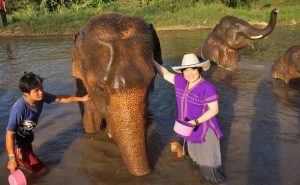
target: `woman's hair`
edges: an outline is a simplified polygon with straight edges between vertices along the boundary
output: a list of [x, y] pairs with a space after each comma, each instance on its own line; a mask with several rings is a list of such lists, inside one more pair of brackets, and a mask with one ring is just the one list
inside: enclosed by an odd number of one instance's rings
[[39, 76], [34, 74], [35, 73], [29, 72], [24, 72], [24, 75], [21, 77], [19, 85], [20, 90], [24, 93], [30, 93], [31, 90], [40, 87], [42, 87], [43, 80], [44, 79]]
[[[199, 74], [201, 74], [201, 73], [203, 70], [203, 68], [201, 67], [193, 67], [193, 69], [198, 69]], [[184, 70], [188, 68], [183, 68], [182, 70], [181, 68], [181, 72], [182, 74]]]

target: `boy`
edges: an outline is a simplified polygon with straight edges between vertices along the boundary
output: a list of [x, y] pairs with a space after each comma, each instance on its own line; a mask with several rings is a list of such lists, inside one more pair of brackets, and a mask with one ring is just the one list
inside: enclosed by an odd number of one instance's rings
[[37, 126], [39, 116], [41, 114], [44, 102], [48, 104], [54, 102], [67, 103], [80, 101], [83, 102], [90, 100], [88, 95], [81, 97], [72, 96], [66, 95], [55, 95], [45, 92], [43, 88], [43, 79], [37, 75], [33, 73], [26, 73], [21, 77], [19, 85], [20, 90], [23, 92], [23, 96], [17, 100], [11, 109], [6, 133], [6, 147], [8, 155], [8, 163], [7, 167], [12, 174], [17, 168], [21, 168], [25, 170], [31, 174], [40, 174], [46, 172], [46, 168], [44, 164], [37, 158], [33, 152], [32, 148], [32, 144], [34, 137], [33, 129]]

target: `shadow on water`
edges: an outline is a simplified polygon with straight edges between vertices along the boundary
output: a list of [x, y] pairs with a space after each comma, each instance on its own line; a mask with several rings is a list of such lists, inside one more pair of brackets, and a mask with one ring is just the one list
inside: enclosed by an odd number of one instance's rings
[[235, 115], [235, 113], [233, 105], [235, 104], [237, 97], [237, 88], [233, 85], [234, 77], [234, 73], [230, 71], [228, 71], [222, 68], [213, 65], [205, 77], [207, 79], [217, 87], [219, 98], [219, 109], [218, 120], [220, 127], [221, 130], [223, 134], [220, 141], [221, 150], [222, 164], [226, 172], [226, 168], [224, 165], [226, 161], [227, 154], [229, 141], [231, 130], [231, 125], [234, 119]]
[[[147, 132], [148, 144], [147, 151], [148, 149], [148, 156], [151, 168], [154, 168], [159, 158], [161, 157], [163, 149], [167, 146], [171, 139], [176, 139], [173, 129], [174, 120], [176, 119], [177, 115], [177, 104], [176, 102], [174, 86], [162, 78], [157, 74], [154, 83], [154, 90], [149, 92], [148, 105], [148, 116], [150, 120], [152, 120]], [[178, 59], [167, 59], [165, 63], [173, 63], [172, 61]]]
[[[65, 127], [63, 131], [57, 133], [52, 137], [40, 146], [34, 151], [39, 158], [45, 163], [48, 169], [55, 169], [55, 166], [59, 164], [63, 158], [64, 153], [65, 153], [75, 140], [80, 137], [83, 133], [82, 122], [78, 122], [74, 124], [66, 128]], [[29, 183], [29, 184], [33, 184], [41, 178], [44, 176], [31, 176], [31, 177], [27, 179]], [[45, 127], [42, 132], [44, 133], [48, 131]], [[57, 124], [64, 124], [62, 123], [54, 123]]]
[[248, 185], [262, 185], [281, 184], [280, 158], [280, 154], [281, 150], [277, 136], [278, 136], [280, 131], [280, 127], [279, 122], [276, 115], [277, 107], [277, 99], [272, 90], [272, 83], [267, 80], [262, 80], [258, 85], [255, 97], [253, 102], [255, 110], [250, 127], [250, 139], [248, 168], [249, 172], [248, 179]]
[[13, 55], [13, 50], [11, 46], [11, 43], [7, 43], [5, 46], [7, 55], [7, 61], [9, 62], [13, 62], [11, 61], [15, 59], [15, 57]]
[[0, 62], [13, 62], [11, 61], [15, 60], [15, 58], [11, 42], [5, 42], [7, 43], [3, 44], [3, 53], [1, 57], [0, 58]]

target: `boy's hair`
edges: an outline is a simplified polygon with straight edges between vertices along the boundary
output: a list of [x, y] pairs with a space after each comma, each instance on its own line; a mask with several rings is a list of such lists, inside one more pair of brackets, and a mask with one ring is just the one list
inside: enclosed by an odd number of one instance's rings
[[20, 90], [24, 93], [30, 93], [31, 90], [40, 87], [42, 87], [43, 80], [44, 79], [39, 76], [34, 74], [35, 73], [29, 72], [24, 72], [24, 75], [21, 77], [19, 85]]

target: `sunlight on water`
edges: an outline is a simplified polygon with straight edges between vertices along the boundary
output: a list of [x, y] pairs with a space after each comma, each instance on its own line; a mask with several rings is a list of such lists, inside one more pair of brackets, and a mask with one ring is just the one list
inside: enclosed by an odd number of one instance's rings
[[[253, 42], [254, 47], [241, 50], [241, 61], [238, 69], [231, 72], [215, 67], [203, 76], [216, 85], [219, 93], [220, 112], [218, 117], [224, 136], [221, 141], [223, 158], [229, 184], [233, 185], [274, 184], [300, 184], [300, 178], [298, 174], [300, 167], [299, 155], [300, 151], [300, 88], [296, 86], [287, 86], [279, 81], [271, 79], [271, 69], [273, 61], [289, 47], [298, 44], [300, 40], [299, 27], [277, 27], [271, 35], [266, 39]], [[185, 184], [210, 184], [202, 180], [198, 173], [198, 169], [188, 157], [183, 160], [177, 160], [169, 150], [169, 142], [173, 136], [172, 126], [177, 113], [174, 89], [171, 85], [157, 76], [153, 90], [149, 95], [149, 118], [152, 123], [148, 129], [148, 154], [154, 167], [150, 175], [143, 177], [134, 177], [128, 173], [115, 143], [107, 138], [104, 132], [96, 134], [84, 134], [81, 122], [81, 118], [77, 104], [61, 105], [46, 105], [37, 128], [34, 146], [38, 156], [46, 163], [50, 170], [45, 176], [28, 179], [31, 184], [41, 185], [56, 184], [88, 185], [101, 184], [136, 184], [140, 185]], [[18, 38], [0, 39], [0, 147], [1, 161], [6, 161], [4, 150], [5, 136], [5, 131], [10, 107], [17, 99], [21, 95], [18, 89], [18, 81], [24, 71], [31, 71], [40, 75], [45, 78], [45, 90], [54, 93], [73, 94], [73, 83], [71, 71], [71, 51], [73, 42], [71, 37], [53, 38]], [[169, 70], [172, 65], [180, 64], [183, 54], [195, 51], [211, 29], [189, 31], [185, 30], [160, 32], [158, 34], [161, 42], [164, 64]], [[0, 184], [6, 184], [7, 175], [6, 162], [1, 162], [0, 167]]]

